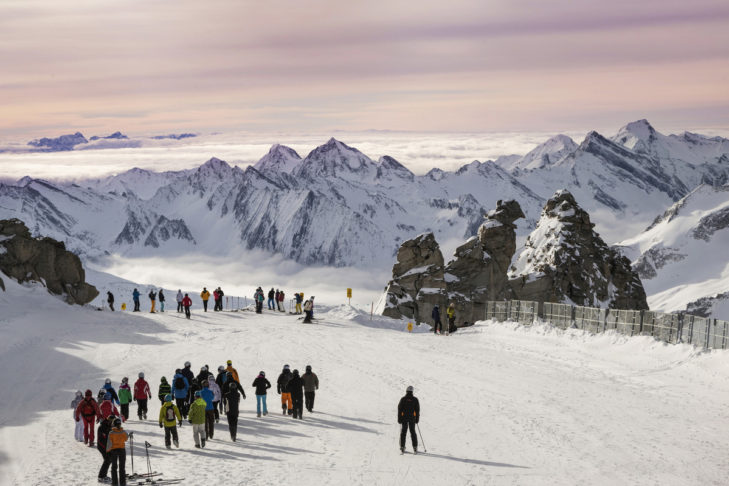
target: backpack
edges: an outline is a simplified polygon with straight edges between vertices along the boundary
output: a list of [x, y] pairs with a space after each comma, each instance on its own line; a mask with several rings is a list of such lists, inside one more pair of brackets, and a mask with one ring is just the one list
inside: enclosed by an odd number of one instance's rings
[[171, 406], [167, 407], [166, 414], [166, 421], [175, 421], [175, 417], [174, 408], [171, 404]]
[[185, 385], [184, 378], [180, 376], [176, 377], [174, 383], [175, 388], [179, 390], [183, 390], [185, 387]]

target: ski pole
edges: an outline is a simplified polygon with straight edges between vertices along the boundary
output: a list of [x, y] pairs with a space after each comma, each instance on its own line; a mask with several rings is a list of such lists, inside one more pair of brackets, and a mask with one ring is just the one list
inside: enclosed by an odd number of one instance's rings
[[133, 451], [133, 433], [132, 433], [129, 438], [130, 438], [130, 449], [131, 459], [132, 475], [134, 475], [134, 470]]
[[423, 443], [423, 448], [425, 450], [423, 451], [427, 453], [427, 448], [425, 444], [423, 438], [422, 433], [420, 430], [419, 425], [417, 422], [416, 425], [418, 429], [419, 434], [421, 438], [421, 442]]
[[147, 462], [148, 474], [152, 474], [151, 464], [148, 450], [151, 445], [149, 442], [145, 441], [145, 445], [146, 457]]

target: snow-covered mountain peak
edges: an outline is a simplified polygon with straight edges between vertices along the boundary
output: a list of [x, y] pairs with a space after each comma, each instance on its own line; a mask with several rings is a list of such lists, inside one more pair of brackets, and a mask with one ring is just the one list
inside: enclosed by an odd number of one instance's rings
[[659, 135], [646, 119], [642, 119], [629, 123], [620, 129], [612, 140], [638, 153], [651, 153], [651, 147], [657, 139]]
[[557, 163], [576, 150], [579, 146], [569, 137], [563, 134], [559, 134], [550, 138], [546, 141], [538, 146], [521, 158], [504, 165], [504, 168], [515, 173], [546, 167]]
[[292, 173], [302, 160], [298, 153], [293, 149], [284, 145], [278, 144], [273, 144], [266, 155], [259, 160], [253, 167], [262, 174], [277, 173]]
[[394, 177], [406, 179], [412, 181], [414, 178], [414, 174], [402, 164], [392, 157], [386, 155], [379, 158], [377, 165], [377, 179], [390, 179]]
[[359, 179], [374, 179], [377, 172], [377, 164], [358, 150], [332, 138], [327, 143], [312, 150], [296, 169], [296, 175], [305, 178], [328, 177], [336, 177], [348, 179], [353, 176]]

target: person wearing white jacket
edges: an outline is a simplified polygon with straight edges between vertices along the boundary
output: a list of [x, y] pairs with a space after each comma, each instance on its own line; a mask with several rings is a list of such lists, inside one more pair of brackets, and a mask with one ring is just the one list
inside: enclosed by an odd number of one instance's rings
[[213, 401], [215, 417], [215, 422], [219, 424], [219, 404], [221, 400], [221, 392], [220, 388], [216, 382], [214, 374], [210, 374], [208, 378], [208, 382], [209, 388], [214, 394], [214, 401]]
[[184, 298], [184, 296], [180, 289], [178, 289], [178, 292], [176, 296], [177, 306], [177, 312], [182, 314], [183, 310], [183, 306], [182, 302]]
[[[80, 442], [84, 442], [84, 421], [80, 420], [75, 422], [75, 439]], [[79, 403], [83, 400], [83, 393], [79, 390], [77, 390], [75, 397], [71, 404], [71, 407], [73, 411], [73, 416], [75, 421], [75, 413]]]

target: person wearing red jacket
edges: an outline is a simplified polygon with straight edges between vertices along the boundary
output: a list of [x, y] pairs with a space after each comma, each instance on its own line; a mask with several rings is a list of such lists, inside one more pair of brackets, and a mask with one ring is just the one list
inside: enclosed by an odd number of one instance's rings
[[147, 414], [147, 400], [152, 398], [150, 388], [148, 382], [145, 381], [143, 372], [139, 372], [139, 379], [135, 382], [133, 398], [137, 403], [138, 407], [138, 414], [139, 420], [146, 420]]
[[[107, 392], [104, 398], [104, 400], [99, 407], [100, 413], [102, 418], [107, 417], [111, 415], [118, 417], [120, 416], [119, 412], [115, 405], [113, 404], [111, 394]], [[124, 417], [121, 416], [122, 420], [125, 421]]]
[[84, 423], [84, 443], [90, 447], [94, 446], [94, 422], [102, 420], [102, 416], [98, 405], [91, 391], [87, 389], [83, 400], [77, 406], [75, 414], [75, 418], [77, 422], [83, 419]]
[[192, 302], [189, 296], [186, 292], [185, 296], [182, 301], [182, 304], [185, 310], [186, 318], [190, 320], [190, 308], [192, 304]]

